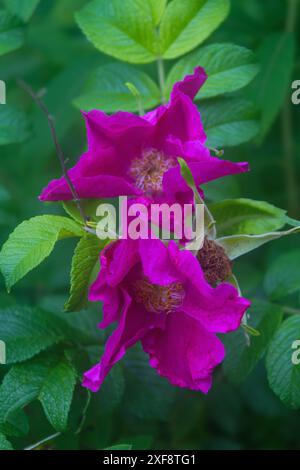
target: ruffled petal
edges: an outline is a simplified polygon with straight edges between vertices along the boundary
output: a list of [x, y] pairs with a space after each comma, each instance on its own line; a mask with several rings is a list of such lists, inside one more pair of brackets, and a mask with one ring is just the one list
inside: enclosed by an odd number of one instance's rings
[[110, 244], [102, 250], [100, 257], [100, 271], [97, 278], [91, 286], [89, 292], [89, 298], [90, 302], [103, 301], [103, 320], [98, 327], [105, 328], [114, 322], [118, 320], [120, 313], [123, 300], [123, 296], [120, 291], [120, 285], [130, 270], [134, 267], [138, 260], [138, 245], [131, 240], [119, 240]]
[[182, 310], [190, 316], [198, 320], [208, 331], [216, 333], [225, 333], [236, 330], [240, 326], [241, 320], [245, 312], [251, 305], [250, 301], [240, 296], [236, 288], [232, 285], [227, 283], [223, 283], [215, 287], [210, 286], [205, 279], [202, 269], [199, 262], [191, 252], [187, 251], [179, 251], [178, 247], [174, 244], [169, 244], [169, 250], [172, 261], [176, 266], [182, 277], [185, 281], [185, 291], [186, 293], [182, 307]]
[[160, 112], [155, 126], [154, 143], [157, 148], [164, 151], [165, 147], [164, 146], [166, 141], [169, 136], [172, 136], [184, 142], [198, 140], [203, 143], [206, 141], [206, 135], [201, 120], [200, 114], [196, 106], [188, 96], [182, 93], [178, 93], [165, 108], [164, 112]]
[[[138, 195], [142, 192], [124, 178], [107, 175], [98, 175], [91, 177], [87, 177], [83, 175], [74, 176], [70, 171], [70, 178], [79, 198], [83, 199], [96, 198], [96, 199], [117, 197], [121, 195], [124, 196]], [[47, 187], [43, 189], [39, 198], [42, 201], [59, 201], [72, 200], [74, 199], [66, 179], [63, 176], [62, 178], [53, 180], [49, 183]]]
[[142, 340], [142, 344], [145, 351], [150, 357], [150, 365], [157, 370], [159, 374], [165, 377], [174, 385], [200, 391], [207, 393], [211, 387], [212, 383], [212, 374], [215, 367], [223, 361], [225, 353], [224, 347], [220, 340], [214, 335], [208, 332], [201, 324], [201, 323], [179, 311], [168, 314], [165, 330], [155, 330], [148, 332]]
[[84, 374], [83, 386], [94, 392], [98, 391], [104, 380], [114, 364], [120, 360], [124, 355], [127, 349], [131, 347], [138, 341], [143, 338], [145, 334], [153, 328], [158, 329], [164, 327], [164, 317], [146, 312], [142, 307], [132, 303], [130, 296], [124, 292], [125, 299], [124, 310], [117, 327], [109, 338], [106, 344], [104, 353], [99, 364], [98, 364]]
[[199, 185], [212, 181], [225, 176], [243, 173], [249, 171], [249, 164], [246, 162], [233, 162], [221, 159], [221, 158], [211, 156], [209, 151], [199, 142], [195, 141], [193, 142], [189, 142], [184, 145], [183, 153], [183, 157], [186, 161], [194, 177], [196, 184]]
[[183, 80], [175, 84], [172, 91], [171, 99], [175, 99], [178, 94], [182, 93], [188, 96], [193, 100], [197, 94], [200, 89], [206, 81], [208, 77], [203, 67], [195, 67], [194, 74], [186, 76]]
[[[86, 120], [89, 150], [93, 153], [97, 153], [99, 147], [106, 147], [108, 146], [117, 147], [122, 151], [128, 151], [131, 153], [137, 153], [149, 138], [152, 132], [152, 126], [143, 118], [134, 114], [120, 111], [112, 115], [108, 115], [101, 111], [97, 110], [93, 110], [87, 113], [83, 113]], [[119, 154], [119, 158], [126, 158], [126, 153], [124, 154]]]
[[158, 239], [148, 240], [139, 240], [139, 248], [143, 271], [144, 275], [148, 278], [151, 283], [161, 285], [166, 285], [179, 280], [180, 276], [174, 266], [170, 261], [169, 251], [162, 241]]
[[186, 76], [182, 81], [175, 84], [172, 91], [170, 101], [167, 105], [163, 105], [143, 116], [144, 119], [155, 126], [155, 130], [154, 141], [157, 147], [161, 150], [165, 150], [165, 143], [170, 135], [184, 142], [192, 140], [198, 140], [204, 144], [206, 138], [199, 111], [192, 101], [199, 90], [206, 80], [207, 76], [203, 68], [197, 67], [193, 75]]

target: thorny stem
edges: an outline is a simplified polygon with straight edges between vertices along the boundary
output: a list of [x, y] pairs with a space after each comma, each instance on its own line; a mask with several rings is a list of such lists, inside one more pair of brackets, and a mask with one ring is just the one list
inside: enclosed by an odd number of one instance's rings
[[48, 122], [52, 137], [56, 150], [63, 174], [72, 195], [74, 201], [78, 209], [84, 224], [89, 220], [88, 216], [86, 215], [77, 192], [68, 174], [68, 170], [66, 166], [66, 159], [64, 155], [60, 144], [58, 140], [57, 133], [55, 128], [54, 119], [43, 101], [40, 96], [38, 96], [28, 84], [22, 80], [18, 78], [17, 82], [31, 97], [36, 103], [46, 117]]
[[33, 450], [50, 441], [61, 435], [61, 434], [62, 433], [58, 432], [54, 434], [49, 436], [38, 442], [23, 449], [26, 450]]
[[162, 103], [165, 103], [166, 99], [165, 98], [165, 76], [164, 63], [162, 58], [158, 58], [157, 61], [158, 72], [158, 76], [161, 93]]
[[[293, 133], [292, 110], [290, 99], [287, 97], [282, 114], [282, 133], [284, 153], [284, 163], [285, 177], [288, 200], [288, 205], [291, 215], [296, 216], [299, 210], [298, 203], [298, 195], [295, 166], [294, 161], [294, 150]], [[287, 0], [288, 4], [285, 30], [288, 33], [294, 33], [297, 17], [298, 0]]]

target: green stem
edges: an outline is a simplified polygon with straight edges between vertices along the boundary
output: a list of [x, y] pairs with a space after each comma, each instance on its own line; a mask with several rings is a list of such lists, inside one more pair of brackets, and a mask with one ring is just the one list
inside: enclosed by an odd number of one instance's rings
[[165, 103], [166, 102], [165, 93], [165, 76], [164, 63], [162, 58], [158, 58], [157, 61], [158, 73], [158, 77], [160, 89], [161, 93], [162, 103]]
[[[282, 124], [282, 134], [284, 154], [284, 164], [285, 182], [287, 193], [289, 213], [297, 218], [299, 209], [298, 202], [298, 193], [294, 153], [293, 123], [292, 108], [289, 96], [285, 102], [281, 118]], [[285, 29], [287, 33], [293, 33], [295, 29], [297, 17], [298, 0], [287, 0], [288, 4]]]
[[33, 450], [50, 441], [61, 435], [61, 433], [59, 432], [49, 436], [38, 442], [25, 448], [24, 450]]
[[80, 434], [82, 430], [85, 423], [86, 419], [87, 412], [90, 404], [91, 398], [91, 394], [89, 390], [88, 391], [87, 400], [85, 406], [83, 410], [82, 417], [78, 428], [75, 434]]

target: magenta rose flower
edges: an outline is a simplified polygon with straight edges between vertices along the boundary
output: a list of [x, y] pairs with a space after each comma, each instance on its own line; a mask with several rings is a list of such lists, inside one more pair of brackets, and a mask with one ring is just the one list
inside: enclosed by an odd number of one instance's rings
[[[84, 374], [83, 385], [93, 391], [97, 391], [113, 365], [123, 357], [127, 349], [140, 341], [144, 350], [149, 356], [151, 366], [174, 385], [200, 391], [207, 393], [212, 385], [212, 374], [215, 367], [223, 361], [225, 352], [223, 345], [216, 333], [225, 333], [237, 329], [250, 302], [239, 295], [235, 287], [228, 283], [221, 282], [213, 287], [207, 280], [213, 279], [211, 271], [214, 264], [202, 254], [203, 265], [209, 267], [209, 277], [203, 270], [198, 259], [191, 252], [182, 250], [172, 241], [166, 246], [162, 241], [158, 240], [120, 240], [111, 244], [102, 252], [100, 274], [90, 290], [89, 297], [91, 301], [104, 301], [104, 315], [99, 327], [104, 328], [116, 321], [116, 328], [108, 340], [100, 363]], [[217, 269], [224, 270], [219, 261]], [[212, 251], [211, 241], [207, 253]]]
[[[158, 202], [191, 202], [191, 192], [180, 173], [177, 157], [183, 158], [191, 169], [197, 185], [228, 175], [248, 171], [248, 163], [234, 163], [211, 156], [209, 149], [205, 145], [206, 137], [198, 109], [192, 100], [207, 78], [204, 69], [198, 66], [193, 74], [174, 86], [169, 103], [161, 106], [143, 116], [139, 116], [126, 112], [119, 112], [110, 116], [99, 110], [94, 110], [84, 114], [86, 120], [88, 143], [88, 150], [81, 157], [76, 165], [69, 170], [69, 176], [80, 198], [106, 198], [120, 196], [142, 196]], [[49, 183], [39, 196], [42, 201], [69, 200], [73, 198], [66, 180], [62, 177]]]

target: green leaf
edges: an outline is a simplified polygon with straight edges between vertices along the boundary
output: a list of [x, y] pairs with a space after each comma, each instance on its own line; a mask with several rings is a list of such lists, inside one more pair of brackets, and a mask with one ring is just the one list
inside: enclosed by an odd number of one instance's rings
[[[114, 411], [120, 404], [123, 398], [125, 390], [125, 382], [122, 364], [116, 364], [114, 366], [105, 380], [98, 393], [96, 398], [99, 408], [102, 408], [107, 413]], [[98, 362], [100, 357], [99, 353], [98, 355], [92, 363]], [[104, 350], [104, 346], [102, 349], [102, 355]]]
[[13, 450], [13, 448], [11, 444], [6, 438], [4, 434], [0, 433], [0, 451], [3, 450]]
[[195, 99], [202, 99], [214, 97], [241, 89], [250, 83], [256, 75], [258, 71], [258, 66], [256, 62], [255, 56], [249, 49], [231, 44], [214, 44], [201, 48], [186, 56], [175, 64], [168, 76], [166, 86], [169, 95], [174, 84], [179, 81], [185, 76], [192, 73], [195, 67], [202, 66], [209, 77], [197, 95]]
[[[103, 202], [103, 200], [97, 199], [84, 199], [81, 201], [81, 205], [84, 211], [88, 218], [89, 216], [89, 220], [96, 222], [101, 219], [96, 214], [98, 206]], [[63, 207], [67, 214], [80, 224], [83, 223], [81, 214], [76, 203], [73, 201], [63, 201]]]
[[52, 426], [58, 431], [62, 432], [67, 428], [68, 416], [73, 396], [74, 389], [76, 381], [76, 373], [72, 366], [66, 361], [61, 361], [52, 368], [49, 372], [46, 380], [44, 381], [39, 394], [39, 399], [41, 402], [47, 417]]
[[264, 136], [269, 130], [277, 116], [281, 108], [283, 102], [289, 91], [294, 63], [295, 47], [295, 42], [293, 34], [283, 33], [269, 35], [264, 41], [258, 54], [261, 66], [260, 72], [257, 77], [253, 82], [249, 91], [251, 97], [261, 111], [262, 115], [261, 124], [261, 135]]
[[28, 138], [30, 134], [29, 129], [29, 125], [28, 120], [24, 112], [16, 109], [13, 106], [5, 104], [7, 105], [0, 105], [0, 145], [5, 145], [13, 143], [18, 143], [22, 142]]
[[146, 63], [156, 60], [157, 38], [157, 34], [155, 28], [155, 21], [153, 16], [153, 2], [149, 2], [144, 0], [109, 0], [94, 0], [88, 4], [76, 14], [76, 19], [80, 27], [89, 40], [101, 51], [118, 59], [132, 63]]
[[215, 241], [224, 248], [229, 258], [232, 260], [237, 258], [248, 253], [269, 242], [290, 235], [300, 233], [300, 227], [296, 227], [286, 231], [272, 232], [259, 235], [236, 235], [225, 237], [221, 237]]
[[30, 18], [34, 12], [40, 0], [4, 0], [4, 4], [11, 14], [16, 16], [22, 20], [22, 21], [27, 22]]
[[165, 10], [167, 2], [167, 0], [144, 0], [149, 3], [151, 11], [152, 11], [152, 16], [154, 20], [155, 25], [158, 25]]
[[200, 110], [203, 121], [204, 128], [208, 136], [207, 145], [211, 147], [225, 147], [236, 146], [246, 142], [254, 138], [259, 133], [259, 124], [256, 118], [257, 113], [252, 103], [243, 99], [235, 98], [225, 98], [221, 99], [213, 99], [202, 103]]
[[126, 64], [118, 63], [111, 63], [98, 68], [88, 82], [84, 91], [79, 97], [74, 100], [74, 104], [79, 108], [88, 111], [92, 109], [100, 109], [105, 112], [112, 113], [121, 110], [134, 112], [139, 111], [137, 101], [126, 85], [127, 82], [132, 83], [138, 91], [143, 109], [147, 109], [152, 108], [158, 105], [160, 101], [160, 92], [156, 84], [149, 76], [135, 68]]
[[132, 450], [132, 444], [119, 444], [103, 449], [104, 450], [108, 451], [123, 450]]
[[294, 342], [300, 339], [300, 316], [294, 316], [283, 322], [278, 330], [269, 347], [266, 360], [266, 364], [269, 384], [274, 392], [283, 402], [288, 408], [296, 409], [300, 408], [300, 364], [294, 364], [292, 359], [295, 352], [293, 346]]
[[229, 0], [189, 0], [189, 2], [184, 2], [181, 0], [172, 0], [168, 4], [162, 19], [160, 27], [160, 44], [162, 57], [169, 59], [173, 59], [186, 53], [201, 43], [216, 30], [228, 15], [230, 6]]
[[228, 198], [238, 198], [241, 192], [239, 185], [239, 180], [234, 176], [228, 176], [224, 178], [213, 181], [208, 182], [210, 183], [203, 184], [203, 187], [205, 195], [205, 199], [208, 201], [215, 202]]
[[219, 236], [224, 236], [238, 234], [262, 234], [266, 232], [278, 230], [282, 228], [287, 222], [286, 211], [278, 208], [266, 202], [247, 199], [229, 199], [223, 201], [217, 202], [209, 205], [209, 208], [213, 215], [217, 223], [217, 228]]
[[23, 29], [17, 26], [11, 16], [7, 11], [0, 9], [0, 56], [7, 53], [15, 50], [22, 46], [24, 41], [24, 34]]
[[300, 250], [294, 251], [278, 256], [271, 265], [266, 273], [265, 277], [264, 286], [267, 293], [271, 299], [277, 300], [300, 290]]
[[226, 349], [226, 357], [223, 365], [225, 373], [231, 381], [238, 383], [244, 380], [263, 356], [266, 351], [268, 345], [282, 320], [282, 312], [281, 308], [266, 302], [258, 301], [254, 301], [249, 311], [250, 318], [249, 321], [254, 328], [260, 332], [260, 336], [251, 336], [250, 346], [247, 345], [244, 333], [241, 328], [234, 332], [221, 337]]
[[1, 340], [5, 342], [6, 346], [6, 363], [9, 364], [26, 360], [37, 354], [41, 351], [61, 340], [63, 335], [55, 320], [52, 315], [37, 309], [33, 309], [25, 307], [14, 306], [6, 309], [0, 310]]
[[0, 389], [0, 422], [5, 422], [11, 414], [29, 404], [34, 400], [39, 399], [43, 406], [46, 415], [52, 425], [59, 431], [63, 431], [67, 424], [67, 419], [73, 393], [75, 382], [75, 372], [71, 365], [63, 358], [47, 354], [21, 364], [13, 366], [5, 376]]
[[93, 279], [93, 275], [97, 269], [100, 267], [98, 262], [101, 249], [102, 249], [106, 242], [99, 240], [96, 236], [87, 234], [86, 236], [82, 237], [76, 247], [72, 261], [71, 276], [71, 285], [70, 296], [65, 306], [65, 310], [71, 312], [78, 311], [86, 307], [89, 287]]
[[126, 385], [124, 401], [124, 408], [126, 412], [141, 419], [158, 419], [162, 421], [168, 420], [168, 415], [174, 401], [176, 390], [165, 380], [158, 375], [149, 365], [148, 358], [138, 345], [137, 347], [127, 353], [125, 360], [125, 371]]
[[40, 302], [39, 307], [55, 316], [56, 322], [61, 325], [62, 330], [70, 341], [83, 345], [98, 345], [104, 342], [105, 339], [103, 331], [95, 327], [99, 321], [99, 314], [101, 317], [101, 305], [100, 303], [96, 305], [94, 310], [90, 309], [86, 310], [80, 312], [80, 315], [68, 315], [63, 311], [65, 300], [65, 296], [52, 296], [47, 298], [43, 297]]
[[44, 260], [48, 256], [49, 256], [58, 240], [74, 236], [79, 237], [83, 235], [83, 231], [79, 225], [72, 220], [65, 217], [50, 215], [44, 215], [35, 217], [22, 223], [12, 232], [7, 241], [3, 246], [0, 255], [0, 268], [5, 278], [7, 289], [10, 290], [13, 285]]
[[7, 436], [22, 437], [28, 434], [29, 430], [29, 423], [26, 415], [23, 410], [19, 410], [9, 415], [7, 419], [4, 423], [0, 424], [0, 431]]

